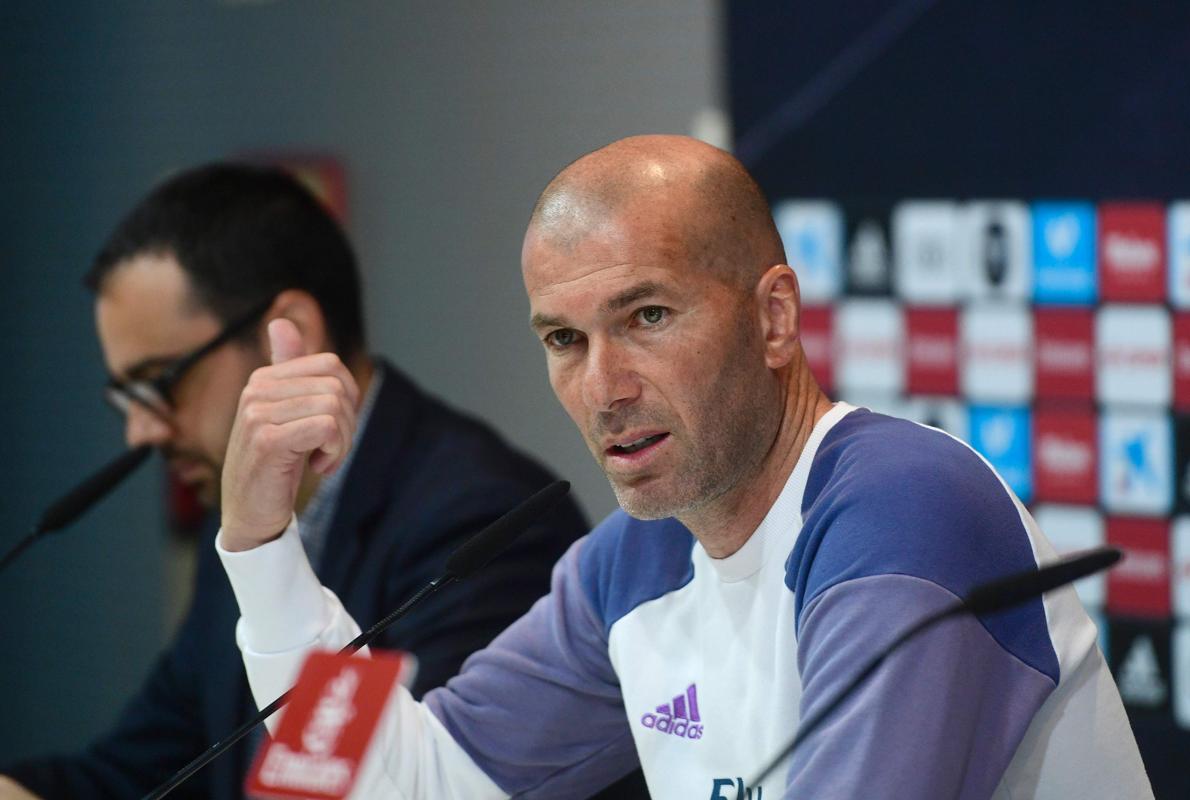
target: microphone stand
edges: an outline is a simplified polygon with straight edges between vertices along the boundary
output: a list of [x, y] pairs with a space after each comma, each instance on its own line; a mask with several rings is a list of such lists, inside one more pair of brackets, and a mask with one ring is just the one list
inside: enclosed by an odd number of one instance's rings
[[[567, 494], [571, 485], [565, 481], [555, 481], [537, 492], [463, 543], [448, 557], [443, 574], [426, 585], [395, 610], [355, 638], [338, 652], [349, 655], [370, 643], [382, 632], [430, 596], [446, 586], [465, 578], [482, 568], [506, 548], [535, 521]], [[292, 694], [292, 687], [266, 706], [226, 737], [210, 747], [146, 796], [142, 800], [160, 800], [228, 749], [288, 702]]]
[[785, 759], [793, 754], [802, 744], [887, 658], [915, 636], [948, 618], [969, 613], [975, 615], [991, 613], [1019, 604], [1053, 589], [1112, 566], [1123, 557], [1119, 549], [1104, 547], [1062, 560], [1038, 569], [1031, 569], [976, 586], [962, 598], [910, 626], [874, 657], [825, 705], [799, 725], [796, 734], [748, 785], [757, 786]]
[[109, 493], [146, 460], [151, 451], [150, 445], [142, 445], [124, 453], [97, 471], [50, 505], [29, 533], [0, 557], [0, 573], [9, 566], [35, 542], [44, 535], [64, 528], [80, 516], [99, 500]]

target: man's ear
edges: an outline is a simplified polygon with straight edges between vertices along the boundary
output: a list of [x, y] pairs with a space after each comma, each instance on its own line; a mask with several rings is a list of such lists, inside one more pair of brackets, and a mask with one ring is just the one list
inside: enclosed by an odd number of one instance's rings
[[[320, 305], [310, 293], [300, 289], [287, 289], [277, 295], [265, 318], [266, 322], [282, 317], [291, 321], [297, 329], [302, 341], [302, 353], [306, 355], [333, 350], [329, 337], [325, 317]], [[261, 327], [262, 349], [267, 355], [269, 350], [267, 324]]]
[[766, 365], [771, 369], [782, 369], [793, 360], [798, 348], [800, 329], [800, 291], [796, 275], [788, 265], [778, 264], [771, 267], [762, 275], [755, 289], [763, 339]]

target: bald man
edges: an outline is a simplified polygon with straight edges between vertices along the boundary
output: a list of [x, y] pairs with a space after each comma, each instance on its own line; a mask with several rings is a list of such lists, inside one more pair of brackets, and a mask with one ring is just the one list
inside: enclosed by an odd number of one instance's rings
[[[886, 661], [799, 749], [766, 773], [798, 729], [896, 635], [985, 580], [1035, 566], [1055, 554], [1019, 501], [979, 455], [943, 432], [830, 401], [814, 383], [800, 341], [798, 288], [759, 187], [732, 156], [702, 143], [679, 137], [638, 137], [618, 142], [575, 161], [547, 186], [532, 214], [521, 257], [534, 330], [543, 342], [551, 385], [607, 475], [622, 507], [566, 554], [555, 568], [551, 594], [465, 665], [460, 675], [419, 703], [399, 691], [385, 718], [384, 752], [369, 764], [356, 796], [424, 798], [584, 797], [640, 762], [656, 798], [898, 797], [1133, 798], [1152, 796], [1120, 699], [1096, 642], [1095, 629], [1069, 587], [1001, 614], [951, 619], [922, 634]], [[273, 465], [287, 453], [319, 451], [326, 466], [345, 456], [337, 426], [295, 419], [284, 436], [261, 436], [251, 398], [244, 400], [223, 479], [241, 487], [225, 505], [220, 552], [242, 605], [241, 649], [259, 703], [279, 695], [310, 648], [341, 646], [357, 628], [309, 572], [291, 518], [292, 477]], [[302, 394], [298, 375], [318, 376], [324, 367], [305, 356], [260, 372], [273, 391]], [[312, 615], [300, 626], [285, 613], [296, 596]], [[278, 573], [298, 576], [283, 593], [261, 577]], [[271, 330], [281, 353], [286, 330]]]

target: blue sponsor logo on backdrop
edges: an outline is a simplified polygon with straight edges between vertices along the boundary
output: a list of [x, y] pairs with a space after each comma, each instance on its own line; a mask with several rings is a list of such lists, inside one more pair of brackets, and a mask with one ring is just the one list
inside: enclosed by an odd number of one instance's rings
[[970, 441], [972, 446], [988, 460], [1022, 502], [1029, 502], [1032, 496], [1033, 484], [1031, 464], [1031, 413], [1027, 407], [1003, 407], [973, 406], [970, 410]]
[[1039, 202], [1032, 205], [1034, 280], [1035, 300], [1039, 303], [1070, 305], [1091, 305], [1097, 298], [1096, 230], [1095, 208], [1090, 203], [1072, 202], [1065, 203]]

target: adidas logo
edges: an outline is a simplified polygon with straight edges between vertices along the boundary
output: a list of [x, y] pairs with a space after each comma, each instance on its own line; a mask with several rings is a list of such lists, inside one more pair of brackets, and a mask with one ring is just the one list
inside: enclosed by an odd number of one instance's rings
[[674, 697], [671, 702], [657, 706], [654, 712], [647, 712], [641, 718], [641, 724], [645, 727], [663, 733], [693, 740], [702, 738], [703, 728], [698, 708], [696, 685], [692, 683], [684, 693]]

